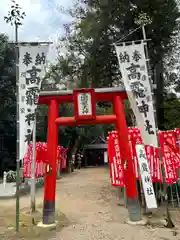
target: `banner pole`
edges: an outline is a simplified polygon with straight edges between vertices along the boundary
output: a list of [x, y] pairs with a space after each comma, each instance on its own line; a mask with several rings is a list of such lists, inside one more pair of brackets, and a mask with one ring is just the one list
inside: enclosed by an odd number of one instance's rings
[[[21, 7], [15, 2], [17, 1], [13, 1], [11, 5], [11, 8], [9, 12], [8, 10], [8, 15], [4, 17], [5, 22], [7, 23], [11, 23], [12, 26], [15, 26], [15, 54], [16, 80], [16, 135], [17, 133], [16, 140], [16, 232], [19, 232], [19, 224], [20, 206], [20, 179], [20, 162], [21, 160], [23, 164], [23, 159], [20, 159], [20, 125], [19, 121], [20, 117], [19, 108], [19, 51], [18, 32], [18, 28], [21, 24], [22, 26], [22, 21], [26, 15], [25, 12], [21, 12]], [[14, 46], [14, 41], [13, 44]]]
[[[156, 132], [158, 145], [158, 150], [159, 148], [159, 144], [158, 133], [157, 118], [157, 114], [155, 109], [157, 108], [154, 107], [154, 103], [153, 105], [154, 113], [155, 124], [156, 128]], [[148, 59], [147, 64], [147, 70], [149, 74], [150, 67], [148, 63], [149, 63], [149, 57], [147, 43], [145, 45], [145, 54], [147, 61]], [[144, 43], [147, 39], [145, 27], [145, 25], [142, 25], [142, 31]], [[155, 103], [155, 98], [154, 96], [152, 84], [151, 79], [150, 80], [150, 86], [152, 94], [154, 101]], [[151, 214], [151, 210], [150, 213], [147, 207], [146, 202], [144, 202], [145, 206], [145, 211], [148, 215], [148, 213]], [[158, 151], [160, 151], [159, 149]]]
[[19, 24], [15, 23], [15, 34], [16, 58], [16, 102], [17, 100], [16, 107], [16, 117], [17, 115], [16, 123], [17, 130], [16, 149], [16, 232], [19, 232], [20, 207], [20, 158], [19, 152], [20, 140], [20, 133], [19, 114], [19, 56], [18, 37], [18, 25]]
[[35, 213], [36, 212], [36, 208], [35, 193], [36, 178], [35, 177], [35, 170], [36, 154], [36, 113], [35, 115], [34, 123], [33, 136], [33, 141], [32, 145], [33, 143], [32, 150], [32, 156], [31, 173], [31, 209], [32, 213]]
[[[157, 113], [156, 106], [154, 106], [156, 103], [156, 100], [155, 95], [153, 89], [152, 83], [150, 80], [150, 85], [152, 93], [152, 94], [154, 101], [154, 105], [153, 103], [154, 109], [154, 114], [156, 129], [157, 140], [158, 146], [158, 153], [160, 161], [160, 169], [162, 173], [163, 177], [164, 180], [164, 174], [163, 167], [162, 156], [160, 146], [160, 141], [158, 131]], [[147, 38], [146, 33], [145, 27], [146, 26], [142, 25], [142, 32], [144, 41], [146, 41]], [[149, 59], [149, 57], [147, 43], [145, 45], [145, 50], [146, 58]], [[165, 182], [165, 185], [163, 183], [163, 192], [167, 187], [165, 186], [166, 184]], [[147, 64], [148, 70], [148, 72], [150, 67], [149, 64]], [[146, 62], [149, 63], [149, 60]], [[145, 210], [148, 212], [148, 209]]]

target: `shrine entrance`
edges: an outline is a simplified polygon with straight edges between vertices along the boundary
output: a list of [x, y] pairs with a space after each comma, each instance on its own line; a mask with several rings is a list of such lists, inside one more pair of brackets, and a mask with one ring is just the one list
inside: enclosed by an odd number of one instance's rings
[[107, 154], [107, 141], [103, 138], [99, 136], [98, 136], [89, 144], [84, 145], [83, 152], [84, 156], [84, 160], [82, 163], [82, 167], [97, 166], [103, 166], [108, 163]]
[[[125, 167], [124, 172], [124, 182], [126, 190], [128, 213], [129, 211], [129, 217], [131, 221], [137, 221], [141, 220], [140, 212], [138, 202], [138, 195], [136, 187], [136, 178], [134, 173], [134, 169], [128, 138], [128, 131], [125, 118], [123, 100], [128, 98], [124, 88], [102, 88], [98, 89], [82, 89], [71, 91], [62, 91], [40, 92], [39, 103], [48, 105], [48, 121], [47, 144], [48, 167], [48, 171], [45, 177], [44, 194], [43, 217], [43, 224], [49, 225], [55, 223], [55, 207], [56, 185], [56, 163], [58, 140], [58, 126], [72, 126], [96, 124], [114, 124], [118, 134], [122, 162]], [[96, 111], [95, 107], [97, 102], [112, 102], [114, 114], [112, 115], [106, 115], [96, 116]], [[63, 117], [59, 116], [59, 105], [63, 104], [66, 103], [74, 103], [75, 117]], [[86, 100], [86, 105], [83, 104]]]

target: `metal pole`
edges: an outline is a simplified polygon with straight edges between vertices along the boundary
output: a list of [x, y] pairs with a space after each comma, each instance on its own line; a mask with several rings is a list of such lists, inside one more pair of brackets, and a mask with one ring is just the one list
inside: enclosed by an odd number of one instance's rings
[[143, 38], [146, 42], [147, 37], [146, 36], [145, 26], [143, 24], [142, 28]]
[[18, 25], [19, 24], [15, 23], [15, 42], [16, 66], [16, 102], [17, 100], [16, 107], [16, 115], [17, 119], [16, 120], [17, 133], [16, 146], [16, 232], [19, 232], [19, 228], [20, 210], [20, 191], [19, 193], [20, 187], [20, 168], [19, 149], [19, 139], [20, 135], [19, 130], [20, 130], [19, 125], [19, 56], [18, 37]]
[[174, 185], [170, 185], [170, 190], [171, 200], [170, 200], [172, 204], [173, 209], [174, 207], [174, 203], [173, 190], [172, 186]]
[[177, 197], [177, 204], [179, 209], [180, 205], [180, 202], [179, 199], [180, 201], [179, 196], [179, 190], [178, 186], [179, 188], [177, 181], [175, 184], [176, 195]]
[[33, 214], [36, 210], [35, 192], [36, 186], [35, 188], [36, 184], [35, 171], [36, 153], [36, 113], [35, 116], [34, 124], [33, 135], [33, 143], [32, 156], [31, 173], [31, 210]]
[[6, 188], [7, 178], [7, 173], [8, 172], [4, 171], [3, 176], [3, 184], [4, 188]]
[[123, 190], [124, 198], [124, 207], [127, 208], [127, 201], [126, 190], [124, 186]]

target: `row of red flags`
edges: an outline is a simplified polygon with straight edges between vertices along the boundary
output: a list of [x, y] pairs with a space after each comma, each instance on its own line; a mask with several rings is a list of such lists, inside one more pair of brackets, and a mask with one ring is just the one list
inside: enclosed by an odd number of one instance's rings
[[[35, 177], [38, 178], [44, 176], [45, 170], [46, 172], [46, 167], [49, 162], [48, 163], [47, 148], [47, 143], [41, 142], [37, 142], [36, 145], [36, 152], [35, 171]], [[24, 159], [24, 177], [27, 178], [31, 178], [32, 157], [32, 144], [29, 144], [27, 152]], [[63, 146], [58, 146], [57, 149], [57, 170], [60, 170], [60, 168], [66, 168], [67, 149], [62, 147]]]
[[[178, 141], [180, 140], [180, 129], [176, 129], [174, 130], [166, 131], [158, 133], [159, 137], [159, 142], [160, 148], [156, 148], [151, 146], [145, 146], [146, 154], [149, 165], [151, 176], [153, 182], [163, 182], [162, 169], [164, 173], [164, 178], [167, 184], [172, 184], [178, 180], [178, 171], [180, 167], [180, 149], [178, 145]], [[119, 145], [119, 139], [116, 131], [109, 132], [108, 141], [108, 152], [110, 167], [110, 174], [113, 187], [114, 186], [124, 186], [123, 179], [123, 171], [124, 167], [122, 162]], [[137, 128], [128, 128], [128, 135], [132, 158], [133, 159], [135, 175], [137, 180], [139, 180], [139, 169], [135, 145], [138, 144], [143, 144], [139, 129]], [[162, 158], [162, 164], [160, 159], [160, 155]]]

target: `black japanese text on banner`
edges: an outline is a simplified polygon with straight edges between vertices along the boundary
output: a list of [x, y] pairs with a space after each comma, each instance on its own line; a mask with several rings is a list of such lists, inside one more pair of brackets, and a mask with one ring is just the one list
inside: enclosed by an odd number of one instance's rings
[[35, 117], [35, 112], [37, 107], [40, 89], [42, 80], [45, 74], [46, 58], [49, 48], [49, 44], [44, 45], [32, 46], [31, 45], [19, 46], [19, 121], [20, 131], [19, 142], [20, 140], [19, 147], [19, 158], [22, 160], [24, 157], [27, 150], [27, 147], [31, 140], [31, 138]]
[[131, 106], [136, 118], [137, 124], [140, 130], [141, 134], [144, 144], [156, 147], [158, 146], [155, 121], [153, 103], [152, 94], [148, 74], [145, 53], [144, 48], [144, 44], [143, 42], [139, 44], [124, 45], [115, 47], [116, 49], [117, 55], [122, 76], [125, 88], [126, 89]]
[[146, 154], [145, 150], [144, 145], [136, 145], [136, 150], [138, 161], [140, 172], [140, 176], [142, 181], [142, 185], [144, 193], [146, 204], [148, 209], [155, 209], [157, 208], [157, 204], [156, 199], [152, 182], [152, 180], [148, 163], [146, 156]]

